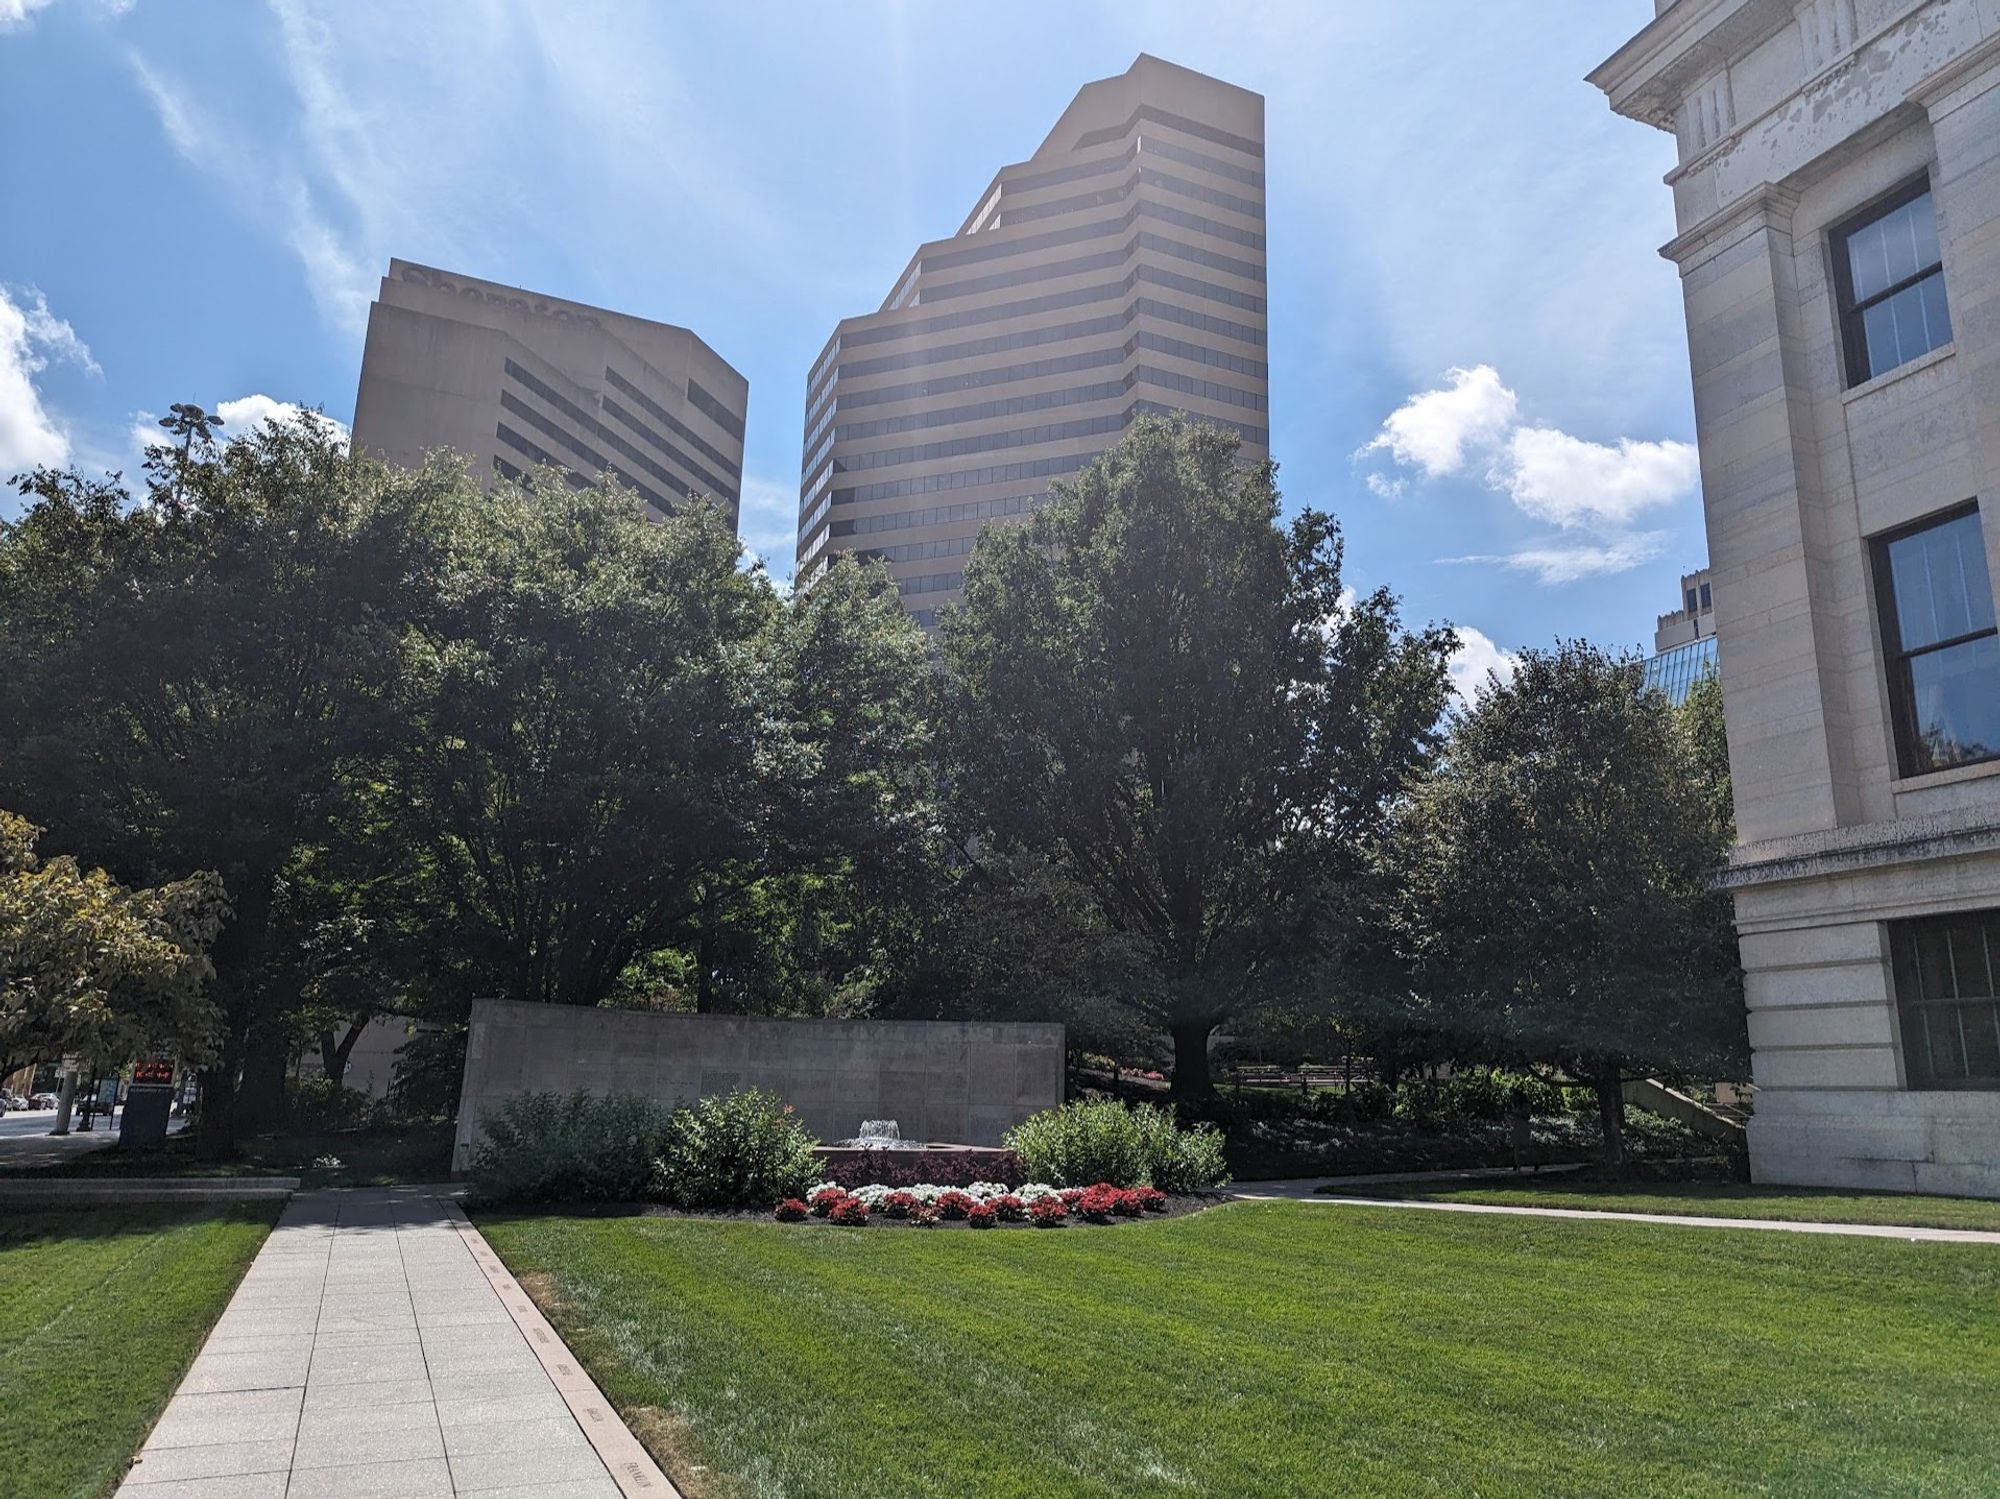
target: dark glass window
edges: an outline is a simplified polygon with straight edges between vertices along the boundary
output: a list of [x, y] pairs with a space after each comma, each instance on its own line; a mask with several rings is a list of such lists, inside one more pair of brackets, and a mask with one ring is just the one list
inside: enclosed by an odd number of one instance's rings
[[2000, 756], [2000, 641], [1978, 507], [1967, 506], [1875, 542], [1875, 567], [1900, 761], [1906, 775]]
[[1712, 585], [1708, 583], [1702, 583], [1699, 590], [1700, 609], [1705, 610], [1712, 608]]
[[1685, 605], [1687, 613], [1692, 614], [1697, 613], [1698, 603], [1698, 591], [1691, 588], [1685, 592]]
[[1895, 923], [1890, 928], [1897, 1004], [1901, 1020], [1906, 1078], [1912, 1088], [2000, 1088], [2000, 965], [2000, 912], [1986, 911]]
[[1918, 181], [1834, 235], [1834, 260], [1850, 386], [1862, 384], [1951, 341], [1952, 335], [1931, 193], [1927, 181]]

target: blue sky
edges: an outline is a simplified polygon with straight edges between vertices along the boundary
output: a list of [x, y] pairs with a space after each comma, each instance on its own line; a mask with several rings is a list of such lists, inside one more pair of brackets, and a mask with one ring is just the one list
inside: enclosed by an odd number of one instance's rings
[[1150, 51], [1267, 96], [1272, 432], [1288, 502], [1332, 507], [1347, 527], [1351, 582], [1394, 586], [1414, 619], [1449, 619], [1503, 651], [1571, 635], [1637, 647], [1704, 554], [1678, 279], [1655, 249], [1672, 236], [1668, 138], [1613, 115], [1583, 76], [1652, 16], [1652, 0], [1171, 0], [679, 5], [632, 0], [490, 0], [414, 5], [398, 0], [0, 0], [0, 471], [43, 459], [136, 469], [135, 427], [177, 399], [251, 416], [286, 401], [351, 416], [368, 299], [392, 254], [693, 327], [751, 380], [744, 540], [789, 573], [805, 371], [839, 317], [875, 308], [919, 241], [953, 231], [998, 166], [1028, 156], [1078, 87]]

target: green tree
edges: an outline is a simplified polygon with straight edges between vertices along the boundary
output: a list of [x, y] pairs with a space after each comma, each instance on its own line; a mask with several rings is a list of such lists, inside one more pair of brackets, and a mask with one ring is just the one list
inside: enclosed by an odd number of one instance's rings
[[148, 1053], [172, 1053], [191, 1063], [205, 1060], [221, 1027], [221, 1016], [206, 992], [214, 972], [207, 954], [228, 912], [220, 879], [209, 871], [149, 889], [126, 889], [100, 869], [86, 871], [69, 855], [41, 861], [35, 852], [39, 829], [17, 815], [0, 810], [0, 1074], [71, 1053], [114, 1067]]
[[1710, 888], [1730, 836], [1718, 813], [1716, 771], [1700, 719], [1641, 689], [1641, 665], [1574, 642], [1522, 654], [1510, 682], [1490, 682], [1457, 723], [1442, 758], [1402, 808], [1392, 862], [1405, 891], [1403, 932], [1419, 1017], [1489, 1056], [1549, 1064], [1589, 1084], [1597, 1094], [1607, 1164], [1623, 1160], [1623, 1082], [1634, 1075], [1727, 1070], [1739, 1064], [1746, 1046], [1741, 984], [1727, 898]]
[[976, 859], [991, 866], [1012, 855], [1038, 861], [1096, 921], [1116, 972], [1103, 978], [1104, 994], [1172, 1033], [1179, 1096], [1209, 1091], [1208, 1038], [1225, 1019], [1263, 1005], [1320, 996], [1336, 986], [1353, 893], [1395, 792], [1436, 748], [1455, 636], [1445, 628], [1406, 632], [1387, 589], [1358, 597], [1343, 588], [1341, 535], [1332, 517], [1309, 509], [1282, 525], [1273, 465], [1239, 463], [1234, 435], [1176, 420], [1142, 419], [1114, 450], [1057, 490], [1028, 524], [987, 531], [967, 563], [965, 602], [942, 621], [948, 760]]
[[399, 743], [389, 775], [409, 837], [431, 866], [431, 915], [438, 942], [463, 960], [451, 979], [462, 1000], [476, 995], [593, 1006], [613, 995], [630, 966], [696, 932], [706, 890], [757, 854], [761, 732], [756, 650], [779, 605], [765, 580], [737, 569], [738, 544], [727, 522], [701, 504], [652, 524], [635, 496], [616, 486], [576, 489], [551, 469], [487, 494], [441, 586], [437, 626], [420, 639], [409, 666], [424, 731]]
[[267, 1098], [281, 1075], [301, 997], [284, 893], [303, 851], [330, 844], [354, 768], [373, 763], [406, 727], [409, 640], [440, 596], [462, 522], [479, 498], [454, 463], [404, 473], [349, 456], [332, 424], [314, 419], [264, 428], [219, 447], [200, 408], [177, 407], [149, 461], [147, 494], [135, 505], [120, 483], [43, 469], [19, 481], [32, 505], [19, 520], [0, 523], [0, 701], [0, 797], [51, 828], [60, 841], [131, 882], [158, 882], [190, 868], [215, 867], [230, 893], [232, 913], [212, 952], [223, 1024], [216, 1059], [204, 1074], [200, 1151], [211, 1158], [234, 1152], [240, 1079]]

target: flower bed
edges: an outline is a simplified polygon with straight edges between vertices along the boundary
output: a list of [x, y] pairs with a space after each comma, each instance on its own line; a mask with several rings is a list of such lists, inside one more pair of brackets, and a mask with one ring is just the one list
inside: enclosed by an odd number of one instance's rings
[[976, 1181], [960, 1187], [921, 1183], [906, 1187], [874, 1181], [851, 1189], [831, 1180], [813, 1187], [802, 1202], [791, 1198], [777, 1205], [775, 1216], [781, 1222], [801, 1222], [816, 1218], [851, 1227], [889, 1220], [920, 1227], [959, 1222], [977, 1230], [1015, 1223], [1054, 1229], [1076, 1220], [1102, 1225], [1170, 1211], [1169, 1195], [1152, 1187], [1120, 1188], [1101, 1182], [1086, 1188], [1058, 1188], [1042, 1183], [1027, 1183], [1014, 1190], [998, 1181]]
[[824, 1180], [851, 1189], [873, 1184], [909, 1189], [923, 1184], [962, 1189], [981, 1181], [1016, 1184], [1026, 1180], [1018, 1158], [1012, 1150], [991, 1147], [937, 1146], [905, 1150], [877, 1150], [822, 1146], [815, 1151]]

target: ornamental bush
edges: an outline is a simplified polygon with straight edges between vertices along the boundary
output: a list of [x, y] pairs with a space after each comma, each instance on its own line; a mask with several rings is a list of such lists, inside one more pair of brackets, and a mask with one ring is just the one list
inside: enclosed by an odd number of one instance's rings
[[808, 1206], [805, 1202], [795, 1198], [787, 1198], [778, 1204], [773, 1215], [779, 1222], [801, 1222], [806, 1220], [810, 1213]]
[[1169, 1193], [1205, 1192], [1229, 1181], [1222, 1155], [1223, 1136], [1211, 1125], [1180, 1129], [1171, 1110], [1147, 1104], [1130, 1107], [1110, 1098], [1079, 1101], [1032, 1116], [1007, 1134], [1006, 1143], [1017, 1155], [1029, 1180], [1077, 1188], [1103, 1182], [1119, 1188], [1149, 1184]]
[[[566, 1096], [548, 1092], [523, 1094], [507, 1099], [496, 1113], [481, 1120], [482, 1136], [469, 1162], [470, 1195], [478, 1202], [638, 1201], [647, 1197], [653, 1162], [669, 1126], [671, 1110], [634, 1095], [594, 1096], [579, 1090]], [[763, 1193], [750, 1201], [771, 1201], [789, 1190]]]
[[1169, 1205], [1166, 1194], [1158, 1189], [1150, 1186], [1143, 1186], [1133, 1189], [1128, 1195], [1129, 1199], [1136, 1204], [1141, 1211], [1159, 1214], [1165, 1213]]
[[905, 1190], [891, 1191], [881, 1198], [877, 1208], [885, 1217], [902, 1220], [911, 1217], [913, 1210], [919, 1206], [919, 1200], [912, 1192]]
[[1027, 1205], [1021, 1197], [1009, 1194], [991, 1200], [989, 1204], [995, 1216], [1002, 1221], [1018, 1222], [1027, 1220], [1029, 1210]]
[[908, 1218], [913, 1226], [922, 1227], [934, 1227], [940, 1220], [940, 1211], [936, 1204], [919, 1202], [910, 1207]]
[[827, 1217], [834, 1206], [848, 1196], [843, 1188], [830, 1184], [824, 1184], [810, 1191], [806, 1200], [813, 1216]]
[[974, 1229], [989, 1229], [994, 1227], [998, 1216], [994, 1204], [982, 1202], [969, 1209], [966, 1216], [968, 1227]]
[[651, 1178], [652, 1195], [669, 1205], [687, 1210], [745, 1207], [803, 1194], [817, 1178], [816, 1140], [799, 1121], [792, 1108], [772, 1094], [749, 1088], [674, 1109], [660, 1138]]
[[978, 1201], [966, 1192], [958, 1190], [950, 1190], [943, 1193], [938, 1199], [936, 1204], [943, 1218], [953, 1220], [963, 1220], [968, 1218]]
[[1035, 1227], [1050, 1228], [1063, 1226], [1067, 1213], [1067, 1209], [1059, 1196], [1052, 1195], [1039, 1198], [1028, 1208], [1029, 1219]]
[[1098, 1183], [1079, 1193], [1072, 1205], [1086, 1220], [1097, 1223], [1108, 1223], [1113, 1213], [1128, 1196], [1126, 1191], [1106, 1183]]
[[1144, 1143], [1133, 1112], [1115, 1099], [1084, 1099], [1034, 1115], [1006, 1133], [1004, 1144], [1016, 1153], [1029, 1180], [1064, 1186], [1083, 1186], [1100, 1180], [1126, 1186], [1144, 1179]]
[[1202, 1124], [1190, 1129], [1179, 1128], [1171, 1111], [1143, 1104], [1133, 1111], [1145, 1161], [1144, 1176], [1137, 1181], [1116, 1184], [1129, 1186], [1147, 1184], [1165, 1193], [1182, 1194], [1214, 1190], [1231, 1180], [1223, 1155], [1223, 1135], [1212, 1125]]
[[869, 1209], [866, 1203], [855, 1197], [841, 1198], [830, 1210], [829, 1219], [833, 1224], [845, 1226], [866, 1226], [869, 1219]]

